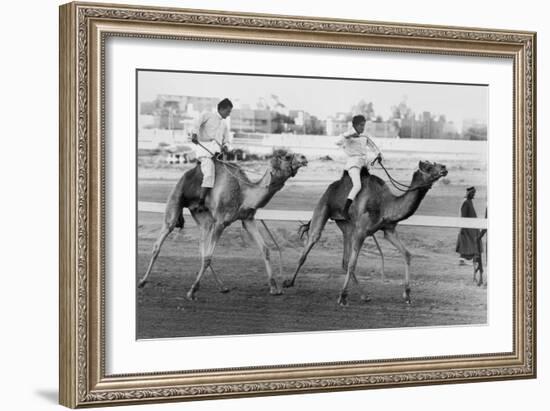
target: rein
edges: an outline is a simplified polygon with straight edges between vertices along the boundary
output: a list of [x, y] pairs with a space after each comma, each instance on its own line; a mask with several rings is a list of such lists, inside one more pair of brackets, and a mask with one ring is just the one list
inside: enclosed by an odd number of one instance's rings
[[371, 162], [371, 166], [375, 167], [374, 166], [377, 161], [387, 176], [390, 182], [395, 189], [404, 193], [411, 192], [419, 189], [426, 188], [431, 188], [433, 183], [434, 182], [424, 184], [414, 187], [405, 184], [398, 181], [392, 177], [386, 168], [382, 163], [380, 159], [377, 158]]
[[[236, 179], [244, 184], [251, 186], [255, 186], [257, 184], [252, 182], [244, 180], [242, 177], [233, 173], [228, 166], [235, 167], [239, 167], [223, 159], [223, 155], [220, 153], [217, 155], [213, 153], [207, 148], [199, 142], [196, 143], [209, 153], [214, 159], [222, 164], [227, 172]], [[269, 187], [269, 183], [263, 186], [265, 187]], [[261, 173], [254, 173], [259, 175]]]

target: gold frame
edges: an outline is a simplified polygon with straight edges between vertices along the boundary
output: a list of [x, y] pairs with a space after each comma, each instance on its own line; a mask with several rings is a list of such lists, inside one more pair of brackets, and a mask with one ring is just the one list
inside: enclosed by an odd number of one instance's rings
[[[60, 327], [60, 403], [69, 407], [96, 406], [171, 400], [193, 400], [271, 394], [280, 394], [523, 378], [534, 378], [536, 374], [536, 126], [536, 33], [528, 32], [342, 20], [301, 17], [84, 3], [70, 3], [60, 7]], [[200, 39], [210, 41], [345, 48], [407, 52], [500, 57], [513, 60], [514, 116], [514, 328], [512, 352], [481, 355], [268, 367], [108, 376], [104, 373], [103, 260], [104, 227], [103, 68], [105, 39], [110, 36], [181, 39]]]

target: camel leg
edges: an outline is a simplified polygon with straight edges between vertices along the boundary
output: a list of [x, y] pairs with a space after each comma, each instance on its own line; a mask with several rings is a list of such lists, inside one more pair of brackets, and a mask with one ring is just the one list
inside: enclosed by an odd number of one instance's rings
[[[360, 232], [356, 232], [352, 240], [352, 248], [345, 278], [343, 286], [338, 299], [338, 304], [343, 306], [347, 305], [348, 287], [351, 278], [357, 284], [359, 284], [355, 275], [355, 271], [357, 263], [361, 248], [366, 238], [366, 234], [361, 230]], [[362, 292], [361, 299], [365, 301], [369, 301], [369, 298]]]
[[229, 290], [218, 276], [211, 265], [209, 267], [218, 286], [221, 293], [225, 293], [229, 292]]
[[277, 285], [276, 281], [273, 276], [270, 261], [270, 254], [269, 249], [266, 245], [262, 236], [254, 220], [243, 220], [242, 225], [251, 236], [254, 240], [258, 246], [261, 252], [264, 262], [266, 269], [270, 291], [270, 295], [281, 295], [282, 292]]
[[352, 226], [348, 222], [341, 220], [336, 220], [336, 223], [342, 232], [343, 236], [343, 246], [342, 269], [345, 271], [347, 271], [350, 255], [351, 246], [351, 242]]
[[[347, 268], [349, 264], [352, 238], [351, 239], [352, 232], [352, 228], [351, 224], [341, 220], [336, 221], [343, 234], [344, 249], [343, 250], [342, 267], [345, 273], [347, 272]], [[352, 272], [351, 278], [356, 285], [360, 288], [361, 292], [361, 300], [365, 302], [371, 301], [366, 293], [362, 289], [355, 273], [356, 272]]]
[[411, 303], [410, 292], [410, 267], [411, 255], [409, 251], [405, 247], [394, 229], [386, 229], [384, 232], [386, 239], [402, 254], [404, 258], [406, 263], [405, 272], [405, 289], [403, 295], [403, 297], [408, 305]]
[[217, 243], [224, 229], [223, 224], [214, 224], [207, 229], [204, 236], [204, 241], [202, 245], [202, 250], [201, 267], [194, 282], [189, 290], [186, 297], [191, 300], [195, 300], [195, 292], [199, 289], [200, 281], [206, 270], [210, 267], [214, 251]]
[[349, 264], [351, 247], [351, 240], [348, 236], [344, 235], [344, 245], [342, 261], [342, 268], [344, 272], [347, 272], [347, 268]]
[[[243, 227], [241, 227], [239, 235], [240, 235], [240, 239], [242, 244], [242, 246], [247, 247], [249, 246], [248, 240], [250, 239], [250, 236]], [[248, 237], [244, 235], [247, 233]]]
[[196, 299], [195, 293], [199, 288], [200, 280], [202, 276], [206, 270], [205, 264], [208, 263], [208, 267], [212, 261], [205, 261], [205, 242], [209, 239], [210, 242], [213, 231], [213, 225], [208, 223], [202, 224], [195, 214], [192, 214], [200, 228], [199, 251], [201, 258], [201, 267], [198, 272], [195, 281], [190, 289], [186, 295], [188, 299], [192, 300]]
[[356, 285], [360, 290], [360, 297], [361, 301], [366, 302], [372, 301], [371, 300], [371, 299], [361, 286], [359, 282], [355, 273], [356, 272], [352, 272], [351, 274], [351, 278]]
[[139, 282], [137, 287], [142, 288], [146, 284], [148, 276], [150, 275], [153, 266], [160, 252], [161, 247], [163, 243], [169, 234], [173, 231], [174, 227], [173, 225], [167, 226], [169, 225], [164, 225], [160, 233], [158, 238], [154, 244], [152, 252], [152, 256], [150, 261], [146, 272]]
[[182, 201], [173, 201], [174, 191], [170, 196], [166, 208], [164, 216], [163, 225], [158, 238], [155, 243], [152, 252], [152, 256], [149, 265], [145, 274], [138, 283], [138, 287], [142, 287], [146, 284], [148, 276], [150, 275], [153, 266], [159, 254], [162, 245], [169, 234], [178, 226], [182, 232], [184, 226], [183, 209], [183, 205]]
[[[218, 276], [213, 267], [210, 263], [209, 267], [214, 279], [218, 286], [221, 293], [225, 293], [229, 292], [229, 290], [225, 285], [219, 276]], [[199, 251], [201, 255], [203, 255], [204, 239], [206, 231], [201, 229], [201, 232], [199, 246]]]
[[[218, 286], [221, 293], [225, 293], [229, 292], [229, 290], [225, 285], [221, 279], [214, 270], [211, 263], [209, 267], [212, 273], [214, 279]], [[204, 246], [205, 236], [207, 232], [208, 231], [204, 228], [206, 227], [201, 226], [199, 244], [199, 252], [201, 256], [204, 254]]]
[[[360, 285], [355, 275], [356, 266], [361, 249], [369, 231], [371, 224], [370, 217], [366, 215], [359, 219], [354, 230], [353, 226], [346, 224], [338, 224], [344, 234], [344, 243], [349, 243], [344, 245], [344, 254], [349, 253], [349, 258], [346, 265], [346, 274], [343, 286], [337, 303], [343, 306], [347, 305], [348, 287], [351, 278], [357, 285]], [[369, 301], [369, 299], [362, 291], [361, 298], [364, 301]], [[344, 257], [346, 260], [346, 255]]]
[[318, 240], [311, 236], [310, 237], [300, 257], [298, 265], [291, 279], [285, 279], [283, 282], [283, 287], [288, 288], [293, 287], [298, 274], [302, 266], [305, 262], [309, 253]]
[[293, 287], [296, 279], [301, 268], [305, 262], [309, 253], [313, 247], [319, 240], [320, 238], [329, 216], [329, 211], [327, 206], [323, 206], [322, 208], [316, 208], [313, 214], [312, 220], [310, 222], [310, 232], [307, 243], [304, 248], [301, 255], [296, 269], [291, 279], [286, 279], [283, 283], [283, 287], [288, 288]]
[[381, 248], [379, 243], [374, 234], [373, 233], [372, 237], [379, 252], [381, 259], [381, 278], [384, 282], [386, 281], [385, 276], [385, 267], [384, 256]]

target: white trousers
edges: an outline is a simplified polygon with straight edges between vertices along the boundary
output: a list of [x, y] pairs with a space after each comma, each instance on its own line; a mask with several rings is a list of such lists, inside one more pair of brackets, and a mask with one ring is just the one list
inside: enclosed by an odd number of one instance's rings
[[203, 176], [201, 187], [206, 188], [213, 188], [215, 180], [215, 166], [213, 160], [209, 157], [201, 157], [200, 159], [201, 165], [201, 169]]
[[205, 148], [198, 145], [195, 146], [195, 151], [197, 158], [201, 164], [201, 169], [203, 176], [201, 187], [206, 188], [210, 188], [214, 187], [215, 179], [215, 166], [213, 161], [211, 157], [213, 153], [219, 152], [220, 148], [219, 144], [215, 140], [207, 142], [200, 142]]
[[349, 193], [347, 198], [353, 201], [361, 189], [362, 187], [361, 181], [360, 174], [361, 169], [358, 167], [352, 167], [347, 170], [352, 182], [352, 188]]

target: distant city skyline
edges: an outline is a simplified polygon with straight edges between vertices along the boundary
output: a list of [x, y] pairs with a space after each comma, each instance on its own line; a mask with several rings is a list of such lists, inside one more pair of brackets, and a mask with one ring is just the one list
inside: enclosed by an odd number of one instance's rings
[[393, 107], [404, 101], [416, 115], [427, 111], [436, 116], [443, 115], [460, 130], [464, 121], [474, 119], [486, 124], [488, 112], [488, 94], [486, 86], [445, 84], [393, 82], [366, 80], [328, 79], [266, 76], [190, 73], [184, 72], [139, 71], [139, 102], [151, 101], [163, 94], [211, 97], [228, 97], [238, 105], [247, 105], [254, 107], [258, 101], [276, 95], [288, 109], [303, 110], [322, 119], [326, 119], [340, 112], [349, 112], [352, 106], [362, 100], [373, 103], [375, 112], [385, 120], [391, 116]]

